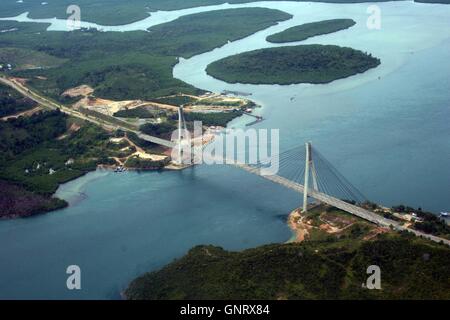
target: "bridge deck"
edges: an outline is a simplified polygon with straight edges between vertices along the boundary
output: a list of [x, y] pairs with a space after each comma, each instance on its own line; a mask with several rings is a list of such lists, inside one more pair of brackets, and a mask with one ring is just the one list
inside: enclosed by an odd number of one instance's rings
[[176, 144], [174, 142], [160, 138], [153, 136], [152, 136], [138, 132], [135, 132], [139, 138], [156, 144], [164, 146], [170, 148], [174, 148]]

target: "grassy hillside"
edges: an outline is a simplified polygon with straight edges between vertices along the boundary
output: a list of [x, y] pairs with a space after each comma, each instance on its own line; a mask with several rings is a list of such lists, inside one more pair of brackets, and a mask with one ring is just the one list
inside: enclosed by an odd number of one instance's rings
[[349, 48], [330, 45], [303, 45], [301, 46], [294, 46], [263, 49], [247, 52], [222, 59], [211, 64], [207, 68], [207, 73], [216, 78], [231, 83], [269, 84], [326, 83], [360, 73], [364, 72], [379, 65], [380, 60], [360, 51]]
[[327, 20], [315, 22], [304, 24], [287, 29], [279, 33], [268, 36], [266, 40], [273, 43], [284, 43], [289, 42], [302, 41], [314, 36], [332, 33], [338, 31], [350, 28], [357, 23], [351, 19], [333, 19], [331, 20]]
[[[229, 252], [217, 247], [209, 246], [202, 246], [194, 248], [184, 257], [170, 264], [159, 271], [147, 274], [133, 281], [126, 291], [126, 296], [130, 299], [290, 299], [450, 299], [450, 282], [447, 267], [450, 262], [450, 249], [405, 235], [385, 235], [374, 241], [360, 242], [356, 248], [350, 249], [346, 247], [329, 247], [326, 243], [284, 244], [275, 244], [237, 252]], [[366, 272], [368, 266], [376, 264], [381, 268], [382, 290], [370, 290], [363, 288], [361, 284], [366, 282], [368, 276]]]
[[56, 99], [67, 89], [83, 84], [87, 84], [95, 88], [97, 96], [113, 99], [150, 99], [180, 93], [196, 94], [199, 90], [173, 77], [172, 70], [179, 57], [188, 57], [208, 51], [232, 41], [245, 37], [291, 17], [286, 13], [276, 10], [257, 8], [215, 11], [186, 16], [171, 22], [153, 27], [147, 32], [142, 31], [121, 33], [86, 31], [70, 32], [44, 32], [46, 25], [0, 22], [0, 28], [18, 27], [18, 31], [0, 34], [0, 46], [4, 48], [18, 48], [36, 51], [58, 59], [65, 59], [67, 62], [56, 68], [40, 70], [13, 71], [14, 74], [31, 79], [30, 85]]
[[[158, 271], [148, 273], [134, 280], [126, 291], [126, 296], [130, 299], [301, 299], [450, 299], [450, 278], [447, 271], [450, 260], [450, 247], [416, 237], [408, 232], [399, 233], [386, 228], [382, 228], [336, 208], [325, 205], [317, 205], [305, 213], [295, 211], [289, 215], [288, 223], [295, 232], [295, 243], [283, 244], [272, 244], [238, 252], [229, 252], [215, 246], [201, 246], [193, 248], [184, 256]], [[367, 283], [367, 268], [373, 264], [381, 268], [381, 290], [369, 290], [361, 285]]]

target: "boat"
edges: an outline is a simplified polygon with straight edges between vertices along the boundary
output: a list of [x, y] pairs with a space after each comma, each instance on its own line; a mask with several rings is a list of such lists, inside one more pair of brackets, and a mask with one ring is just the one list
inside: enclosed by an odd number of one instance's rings
[[116, 173], [122, 173], [126, 171], [126, 168], [122, 167], [124, 166], [120, 166], [118, 167], [113, 171]]

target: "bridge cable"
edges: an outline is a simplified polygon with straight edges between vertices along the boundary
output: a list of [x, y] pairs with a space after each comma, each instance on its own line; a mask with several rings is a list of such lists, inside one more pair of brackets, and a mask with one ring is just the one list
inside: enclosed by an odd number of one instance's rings
[[317, 159], [319, 163], [321, 163], [324, 167], [326, 172], [329, 172], [336, 179], [337, 185], [342, 191], [342, 187], [345, 191], [346, 195], [350, 195], [352, 198], [347, 200], [363, 201], [367, 199], [363, 194], [346, 179], [334, 166], [315, 149], [314, 150], [314, 155], [315, 155], [314, 159]]

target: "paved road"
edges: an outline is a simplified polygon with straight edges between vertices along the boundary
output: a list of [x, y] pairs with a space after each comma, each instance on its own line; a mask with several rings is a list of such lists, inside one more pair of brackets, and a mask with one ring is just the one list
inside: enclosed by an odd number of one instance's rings
[[[50, 109], [58, 109], [67, 114], [90, 122], [100, 126], [108, 130], [121, 130], [135, 133], [140, 138], [147, 141], [170, 148], [174, 147], [176, 144], [170, 141], [149, 135], [143, 134], [137, 130], [130, 129], [128, 123], [126, 123], [122, 126], [117, 123], [110, 123], [103, 119], [96, 118], [96, 117], [87, 115], [80, 112], [54, 102], [44, 97], [33, 91], [14, 79], [9, 79], [3, 76], [0, 76], [0, 82], [12, 88], [20, 93], [24, 96], [29, 98], [41, 105]], [[114, 122], [121, 122], [117, 118]]]

